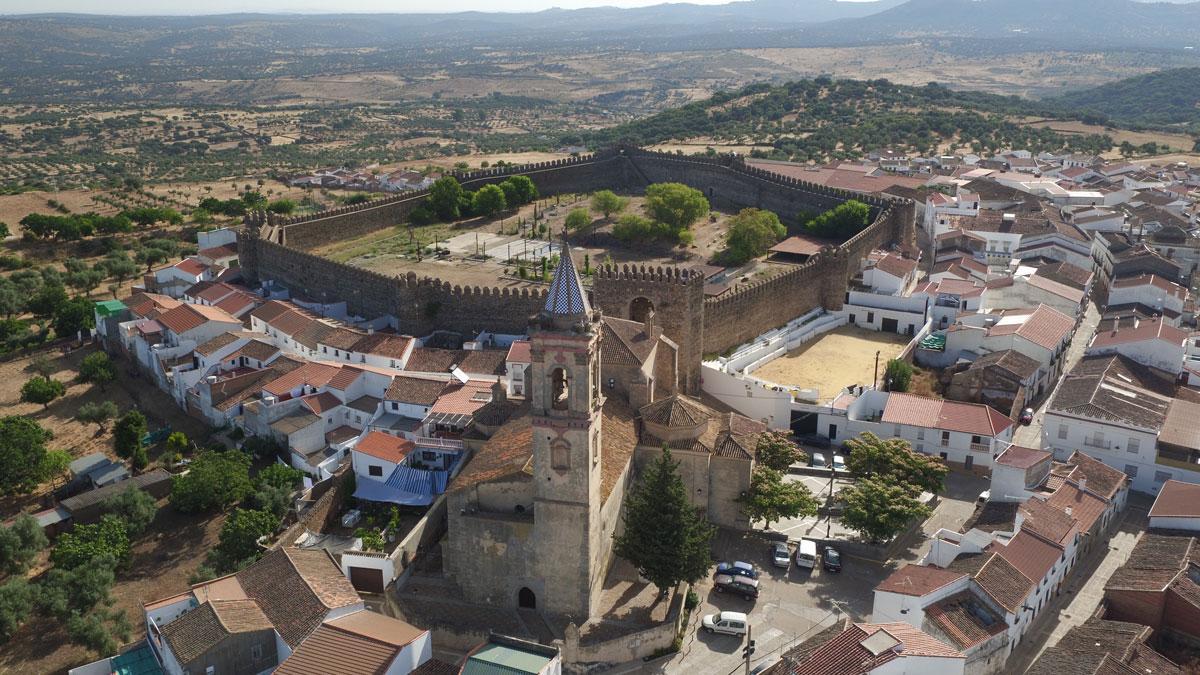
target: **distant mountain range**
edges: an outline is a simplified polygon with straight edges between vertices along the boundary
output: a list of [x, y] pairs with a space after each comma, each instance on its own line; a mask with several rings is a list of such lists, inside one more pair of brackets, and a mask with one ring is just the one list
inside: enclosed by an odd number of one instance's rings
[[1071, 110], [1095, 111], [1119, 124], [1140, 126], [1189, 125], [1200, 131], [1200, 68], [1180, 68], [1160, 71], [1130, 78], [1082, 91], [1070, 92], [1059, 97], [1042, 100], [1043, 104]]

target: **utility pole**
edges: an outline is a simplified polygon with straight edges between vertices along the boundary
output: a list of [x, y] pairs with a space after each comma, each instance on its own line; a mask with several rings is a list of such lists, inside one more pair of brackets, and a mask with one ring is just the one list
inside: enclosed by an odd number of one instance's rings
[[829, 493], [826, 506], [827, 510], [827, 527], [826, 540], [830, 539], [831, 533], [833, 489], [836, 475], [836, 470], [831, 456], [830, 461], [830, 471], [831, 473], [829, 485]]
[[752, 626], [747, 622], [747, 641], [743, 649], [745, 669], [745, 675], [750, 675], [751, 663], [751, 658], [755, 650], [755, 643], [752, 637]]
[[878, 369], [879, 361], [881, 350], [877, 350], [875, 357], [874, 375], [873, 382], [873, 388], [878, 389]]

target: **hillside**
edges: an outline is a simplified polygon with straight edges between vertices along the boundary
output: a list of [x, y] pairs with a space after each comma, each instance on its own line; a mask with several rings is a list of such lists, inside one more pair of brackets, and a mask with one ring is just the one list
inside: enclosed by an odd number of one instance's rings
[[1035, 151], [1069, 149], [1084, 152], [1104, 152], [1112, 146], [1112, 138], [1096, 135], [1069, 135], [1015, 123], [1006, 116], [1054, 117], [1057, 110], [1040, 103], [1013, 97], [951, 90], [935, 84], [919, 87], [896, 85], [885, 80], [863, 81], [821, 78], [796, 81], [781, 85], [754, 85], [587, 135], [583, 140], [596, 147], [621, 140], [646, 146], [667, 141], [703, 138], [716, 142], [769, 144], [772, 149], [755, 151], [771, 158], [798, 161], [817, 161], [856, 156], [885, 147], [928, 153], [958, 148], [987, 152], [1008, 148], [1021, 148]]
[[1059, 97], [1043, 100], [1045, 104], [1069, 109], [1094, 111], [1117, 123], [1134, 126], [1184, 125], [1200, 135], [1200, 68], [1180, 68], [1160, 71], [1126, 79], [1089, 89], [1067, 93]]

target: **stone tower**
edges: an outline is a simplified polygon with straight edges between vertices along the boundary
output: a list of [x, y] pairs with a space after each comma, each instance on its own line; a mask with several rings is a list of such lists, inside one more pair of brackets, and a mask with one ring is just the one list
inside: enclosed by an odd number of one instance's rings
[[593, 312], [565, 244], [543, 311], [536, 316], [530, 328], [531, 351], [530, 386], [533, 445], [534, 517], [533, 541], [537, 559], [531, 567], [543, 579], [544, 596], [536, 605], [551, 614], [566, 615], [581, 621], [589, 617], [602, 584], [604, 569], [601, 514], [601, 409], [604, 400], [600, 385], [600, 315]]
[[643, 322], [652, 311], [656, 321], [662, 328], [665, 335], [678, 345], [679, 387], [685, 394], [700, 396], [700, 377], [705, 341], [704, 275], [695, 270], [677, 267], [626, 265], [610, 265], [596, 269], [594, 292], [595, 301], [606, 315]]

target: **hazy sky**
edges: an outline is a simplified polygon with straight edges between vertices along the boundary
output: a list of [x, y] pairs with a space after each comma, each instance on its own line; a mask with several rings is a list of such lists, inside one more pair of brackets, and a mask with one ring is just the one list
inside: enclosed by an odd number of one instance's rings
[[[536, 11], [552, 7], [571, 8], [603, 6], [635, 7], [662, 4], [664, 0], [441, 0], [432, 2], [425, 0], [353, 0], [349, 2], [330, 2], [326, 0], [202, 0], [190, 3], [177, 0], [34, 0], [0, 0], [0, 14], [64, 12], [107, 14], [155, 15], [168, 14], [210, 14], [240, 12], [429, 12], [443, 12], [473, 10], [490, 11]], [[693, 4], [725, 4], [731, 0], [687, 0]]]

